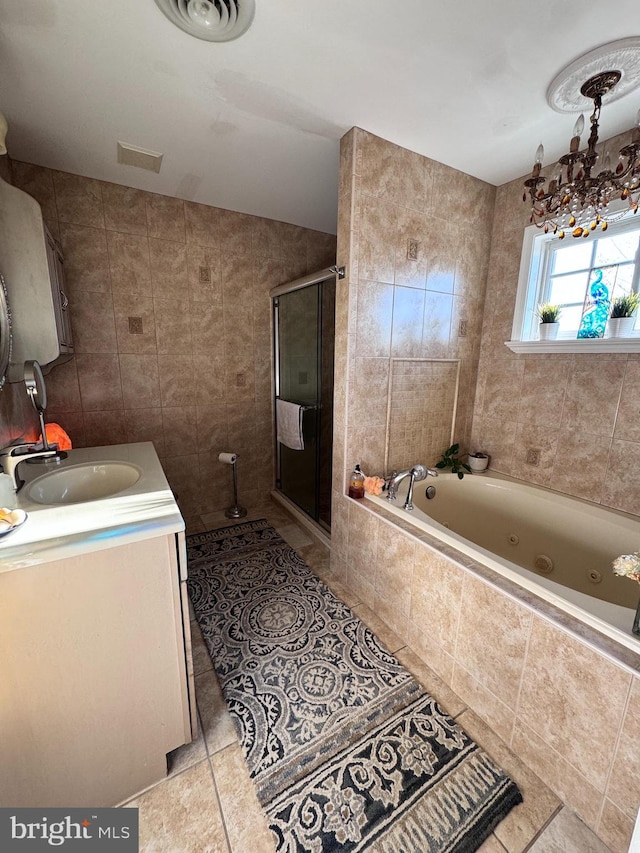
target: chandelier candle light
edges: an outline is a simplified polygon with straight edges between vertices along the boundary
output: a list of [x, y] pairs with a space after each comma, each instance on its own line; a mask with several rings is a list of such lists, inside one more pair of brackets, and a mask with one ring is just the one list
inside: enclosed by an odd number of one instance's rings
[[[580, 152], [580, 144], [585, 125], [584, 116], [580, 115], [575, 124], [568, 152], [561, 157], [551, 179], [545, 187], [546, 179], [540, 175], [545, 151], [541, 143], [537, 148], [531, 177], [524, 182], [532, 205], [530, 222], [547, 232], [551, 231], [561, 239], [569, 232], [574, 237], [586, 237], [598, 228], [606, 232], [608, 224], [624, 215], [628, 209], [609, 211], [610, 202], [620, 199], [628, 201], [628, 207], [636, 214], [640, 197], [640, 109], [637, 115], [631, 142], [620, 150], [617, 165], [612, 167], [609, 152], [605, 155], [601, 171], [594, 175], [594, 168], [598, 159], [597, 145], [602, 98], [614, 88], [622, 76], [620, 71], [612, 70], [597, 74], [586, 81], [580, 89], [581, 95], [594, 101], [594, 108], [590, 120], [591, 127], [586, 149]], [[522, 201], [528, 200], [526, 189]]]

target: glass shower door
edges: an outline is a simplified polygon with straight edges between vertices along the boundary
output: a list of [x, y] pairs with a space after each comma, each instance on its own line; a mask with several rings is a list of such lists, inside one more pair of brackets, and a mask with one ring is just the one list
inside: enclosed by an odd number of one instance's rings
[[281, 492], [317, 522], [330, 529], [331, 450], [332, 446], [333, 355], [335, 283], [329, 280], [283, 294], [274, 299], [274, 322], [276, 349], [276, 395], [281, 399], [303, 406], [302, 428], [304, 444], [304, 450], [294, 450], [277, 442], [277, 486]]

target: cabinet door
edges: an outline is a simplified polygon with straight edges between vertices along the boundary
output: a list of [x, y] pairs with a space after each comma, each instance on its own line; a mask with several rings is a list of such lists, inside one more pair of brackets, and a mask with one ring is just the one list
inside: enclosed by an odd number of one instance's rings
[[71, 327], [68, 307], [69, 303], [65, 290], [64, 273], [64, 262], [60, 248], [47, 229], [46, 233], [47, 245], [47, 258], [49, 266], [53, 305], [55, 316], [55, 321], [61, 353], [72, 352], [72, 342]]

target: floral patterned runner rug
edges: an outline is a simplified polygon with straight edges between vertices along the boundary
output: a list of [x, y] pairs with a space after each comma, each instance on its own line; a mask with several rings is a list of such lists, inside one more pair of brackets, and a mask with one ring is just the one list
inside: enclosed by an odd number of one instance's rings
[[331, 851], [369, 851], [373, 853], [471, 853], [479, 848], [498, 822], [522, 799], [518, 788], [437, 704], [351, 611], [327, 587], [264, 519], [188, 536], [189, 594], [236, 727], [248, 767], [280, 853], [327, 853]]

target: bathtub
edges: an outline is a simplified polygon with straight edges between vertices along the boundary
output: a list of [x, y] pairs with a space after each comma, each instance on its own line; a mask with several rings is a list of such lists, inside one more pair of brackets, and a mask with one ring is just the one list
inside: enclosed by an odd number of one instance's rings
[[[639, 584], [613, 574], [611, 563], [618, 555], [640, 550], [640, 518], [491, 472], [466, 476], [461, 481], [454, 474], [444, 474], [416, 484], [414, 490], [414, 511], [403, 510], [407, 484], [400, 488], [396, 502], [387, 501], [386, 496], [366, 498], [413, 526], [418, 537], [425, 533], [476, 561], [635, 652], [640, 653], [640, 639], [630, 633], [640, 593]], [[425, 492], [435, 487], [435, 497], [428, 499]]]

